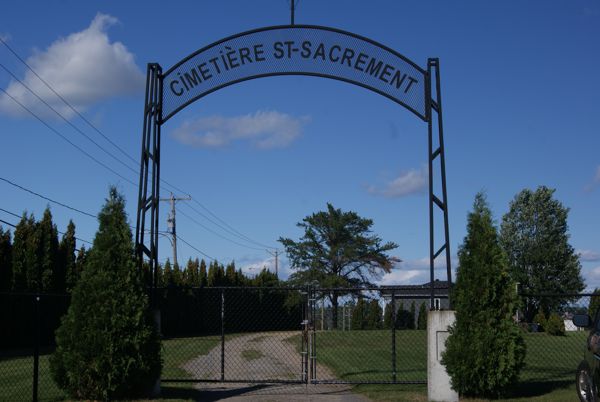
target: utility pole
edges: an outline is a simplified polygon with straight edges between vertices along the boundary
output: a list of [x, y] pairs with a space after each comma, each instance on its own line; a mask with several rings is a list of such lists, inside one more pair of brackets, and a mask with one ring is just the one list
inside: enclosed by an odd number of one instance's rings
[[167, 219], [168, 230], [169, 229], [172, 236], [173, 260], [173, 265], [177, 264], [177, 248], [176, 225], [176, 212], [175, 205], [177, 201], [187, 201], [191, 200], [191, 196], [183, 197], [175, 197], [172, 192], [170, 198], [161, 198], [160, 201], [166, 201], [170, 202], [171, 210]]
[[276, 249], [275, 252], [272, 252], [268, 250], [266, 250], [269, 254], [275, 257], [275, 272], [277, 279], [278, 277], [278, 260], [279, 250]]

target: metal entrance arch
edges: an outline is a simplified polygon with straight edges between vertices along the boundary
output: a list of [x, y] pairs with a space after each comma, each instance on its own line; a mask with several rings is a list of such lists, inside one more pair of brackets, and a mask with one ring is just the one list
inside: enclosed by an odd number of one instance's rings
[[[186, 106], [207, 95], [224, 87], [255, 78], [283, 75], [303, 75], [335, 79], [363, 87], [390, 99], [406, 108], [427, 124], [428, 136], [430, 277], [431, 281], [430, 308], [434, 308], [435, 259], [445, 252], [448, 283], [451, 283], [451, 260], [449, 242], [448, 211], [439, 62], [437, 58], [429, 58], [425, 69], [396, 51], [370, 39], [348, 32], [328, 27], [305, 25], [283, 25], [262, 28], [233, 35], [202, 48], [183, 59], [164, 73], [160, 65], [155, 63], [148, 64], [145, 99], [136, 231], [136, 253], [140, 270], [146, 260], [153, 275], [153, 288], [157, 287], [158, 247], [158, 218], [160, 194], [160, 149], [162, 125]], [[434, 208], [439, 208], [443, 214], [443, 244], [434, 244], [436, 230]], [[434, 163], [438, 160], [441, 194], [434, 194]]]

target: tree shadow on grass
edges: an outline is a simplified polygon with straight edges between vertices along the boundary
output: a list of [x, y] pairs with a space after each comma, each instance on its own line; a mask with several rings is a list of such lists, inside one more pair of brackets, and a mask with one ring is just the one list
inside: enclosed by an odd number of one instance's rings
[[508, 396], [511, 398], [528, 398], [541, 396], [552, 392], [559, 389], [567, 389], [571, 387], [573, 388], [574, 401], [576, 396], [575, 389], [575, 385], [573, 380], [563, 380], [561, 381], [531, 381], [519, 382]]

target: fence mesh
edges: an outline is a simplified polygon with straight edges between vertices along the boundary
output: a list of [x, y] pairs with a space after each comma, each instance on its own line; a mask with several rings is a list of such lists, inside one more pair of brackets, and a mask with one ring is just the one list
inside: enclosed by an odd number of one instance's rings
[[[521, 295], [521, 307], [518, 318], [525, 340], [527, 349], [524, 367], [520, 377], [519, 392], [540, 394], [561, 388], [572, 388], [574, 401], [576, 399], [575, 388], [575, 378], [576, 368], [583, 359], [586, 348], [589, 331], [573, 325], [572, 318], [574, 314], [590, 314], [593, 318], [596, 308], [590, 305], [591, 300], [596, 298], [589, 294], [577, 295], [531, 295]], [[600, 298], [595, 301], [600, 303]]]
[[[158, 290], [163, 340], [163, 382], [215, 381], [252, 383], [259, 382], [302, 383], [424, 383], [427, 377], [427, 345], [422, 313], [429, 309], [429, 299], [402, 289], [382, 288], [358, 291], [347, 289], [239, 288], [167, 288]], [[521, 305], [514, 324], [520, 326], [527, 345], [525, 364], [513, 396], [522, 397], [542, 395], [557, 389], [575, 390], [575, 371], [585, 352], [589, 331], [576, 328], [571, 321], [574, 314], [588, 314], [594, 317], [600, 297], [589, 294], [571, 295], [521, 295]], [[37, 388], [38, 400], [61, 400], [66, 397], [54, 384], [49, 367], [49, 358], [54, 348], [54, 333], [68, 307], [69, 296], [0, 293], [1, 316], [0, 337], [0, 401], [33, 400], [35, 378], [34, 361], [36, 342], [39, 350]], [[441, 300], [436, 302], [442, 309], [447, 308], [447, 299], [438, 294]]]
[[[49, 366], [49, 357], [54, 349], [54, 332], [60, 323], [60, 319], [67, 309], [69, 302], [69, 295], [44, 295], [0, 293], [0, 323], [0, 386], [0, 401], [11, 401], [32, 400], [34, 396], [34, 389], [37, 383], [37, 396], [40, 401], [63, 399], [65, 395], [60, 391], [53, 381]], [[38, 352], [38, 359], [37, 382], [35, 376], [35, 365], [36, 345]]]

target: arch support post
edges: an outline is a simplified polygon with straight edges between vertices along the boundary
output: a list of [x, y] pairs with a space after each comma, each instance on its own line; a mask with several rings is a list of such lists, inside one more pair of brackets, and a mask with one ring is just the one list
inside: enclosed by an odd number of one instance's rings
[[160, 175], [160, 150], [162, 115], [162, 68], [157, 63], [149, 63], [147, 69], [147, 73], [141, 153], [139, 187], [136, 224], [135, 251], [139, 269], [143, 271], [147, 269], [151, 276], [152, 288], [150, 295], [151, 309], [156, 310], [158, 306], [156, 294], [158, 259], [158, 226]]
[[[445, 254], [446, 271], [449, 293], [452, 282], [451, 260], [448, 219], [448, 206], [445, 161], [445, 152], [443, 136], [442, 101], [439, 62], [438, 58], [429, 58], [427, 63], [426, 84], [426, 110], [428, 126], [428, 160], [429, 182], [429, 219], [430, 245], [429, 249], [430, 267], [430, 310], [437, 308], [434, 303], [435, 295], [435, 261], [440, 255]], [[442, 213], [443, 232], [439, 235], [435, 223], [436, 210]], [[443, 238], [440, 244], [436, 244], [436, 239]], [[437, 187], [435, 180], [439, 180]], [[450, 299], [448, 307], [450, 307]]]

